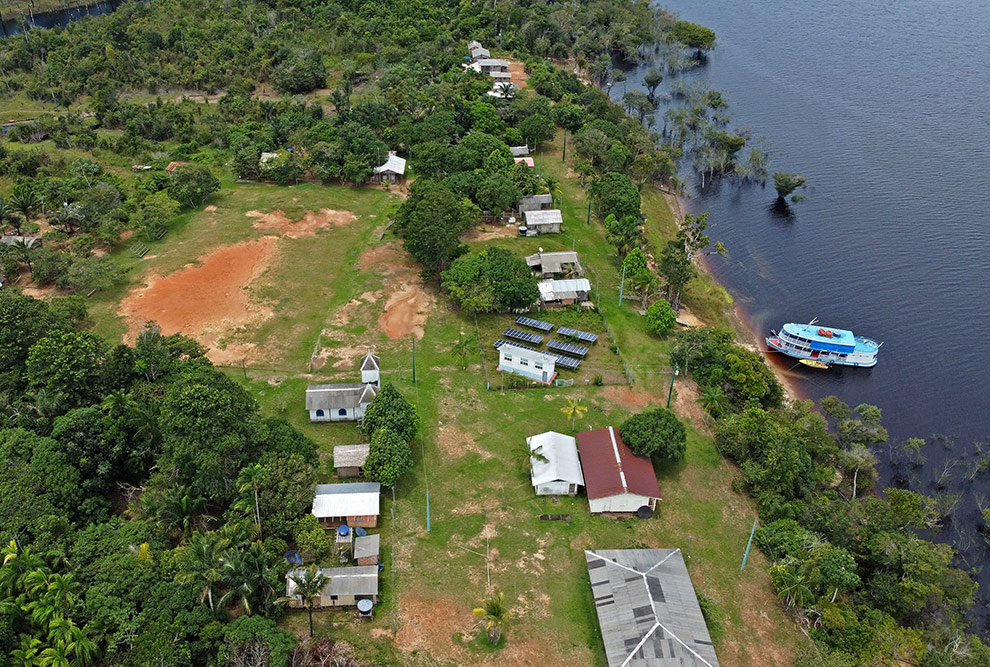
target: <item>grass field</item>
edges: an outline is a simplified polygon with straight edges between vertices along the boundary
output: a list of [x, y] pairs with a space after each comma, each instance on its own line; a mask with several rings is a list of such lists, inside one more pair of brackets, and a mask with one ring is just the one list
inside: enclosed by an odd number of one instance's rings
[[[560, 159], [556, 143], [536, 157], [537, 168], [563, 180], [564, 234], [530, 238], [504, 236], [471, 243], [475, 247], [500, 244], [519, 254], [575, 248], [594, 287], [600, 313], [543, 311], [539, 318], [603, 334], [578, 373], [560, 372], [576, 380], [574, 387], [501, 390], [492, 343], [514, 318], [505, 314], [470, 317], [450, 309], [435, 285], [423, 285], [391, 232], [378, 240], [399, 198], [377, 189], [307, 186], [226, 185], [205, 210], [183, 216], [143, 260], [118, 249], [116, 256], [130, 271], [130, 285], [93, 298], [93, 319], [102, 334], [120, 339], [127, 328], [119, 313], [122, 298], [154, 277], [179, 272], [220, 248], [252, 242], [272, 232], [258, 229], [248, 212], [281, 210], [291, 220], [325, 208], [353, 212], [358, 219], [301, 238], [281, 238], [268, 268], [248, 285], [249, 300], [270, 308], [271, 317], [240, 327], [221, 338], [226, 346], [253, 345], [253, 358], [226, 368], [259, 402], [264, 413], [282, 415], [319, 443], [322, 457], [318, 483], [332, 480], [332, 446], [366, 441], [354, 424], [310, 424], [302, 405], [305, 386], [316, 381], [355, 381], [357, 357], [373, 346], [382, 359], [383, 375], [418, 406], [424, 426], [414, 448], [416, 468], [397, 488], [395, 502], [385, 493], [380, 531], [383, 537], [382, 602], [372, 623], [360, 623], [345, 611], [317, 613], [320, 631], [353, 644], [359, 657], [380, 664], [443, 665], [486, 664], [606, 664], [582, 551], [591, 548], [681, 547], [697, 590], [714, 599], [723, 619], [712, 627], [719, 660], [725, 666], [787, 665], [805, 640], [779, 608], [762, 556], [754, 551], [744, 573], [739, 568], [755, 513], [747, 497], [730, 489], [737, 472], [720, 458], [708, 434], [689, 380], [678, 378], [673, 403], [690, 425], [687, 459], [675, 468], [658, 472], [664, 499], [654, 519], [621, 521], [589, 515], [585, 498], [536, 499], [529, 483], [524, 437], [547, 430], [571, 431], [561, 409], [569, 398], [580, 398], [589, 409], [576, 426], [578, 430], [619, 424], [629, 415], [666, 400], [670, 379], [667, 344], [646, 335], [635, 299], [618, 306], [620, 274], [599, 223], [586, 224], [587, 199]], [[470, 611], [490, 589], [504, 591], [519, 615], [507, 625], [505, 646], [492, 650], [477, 634]], [[388, 338], [382, 324], [396, 296], [417, 295], [423, 335], [415, 339], [415, 384], [413, 380], [414, 334]], [[649, 238], [655, 243], [670, 234], [676, 222], [660, 193], [644, 196]], [[704, 277], [688, 293], [688, 304], [698, 312], [721, 308], [718, 289]], [[464, 334], [480, 341], [464, 361], [451, 348]], [[304, 632], [306, 612], [291, 612], [283, 622], [286, 628]], [[571, 514], [569, 522], [539, 521], [543, 513]], [[623, 382], [623, 362], [635, 380], [632, 388]], [[592, 384], [600, 373], [606, 386]]]

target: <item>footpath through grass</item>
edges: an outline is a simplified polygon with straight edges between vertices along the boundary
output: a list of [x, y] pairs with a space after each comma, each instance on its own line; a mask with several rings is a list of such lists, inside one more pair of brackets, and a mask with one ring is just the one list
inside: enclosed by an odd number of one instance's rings
[[[434, 284], [425, 287], [434, 301], [422, 338], [415, 343], [416, 384], [412, 382], [413, 338], [387, 339], [375, 325], [386, 300], [361, 300], [348, 310], [356, 292], [374, 293], [390, 284], [380, 271], [354, 258], [396, 248], [395, 238], [358, 233], [343, 254], [343, 281], [326, 283], [326, 322], [344, 345], [375, 345], [386, 377], [418, 406], [424, 426], [414, 449], [416, 468], [397, 488], [395, 504], [385, 493], [381, 523], [386, 567], [382, 579], [383, 600], [372, 623], [359, 624], [345, 611], [317, 613], [321, 631], [354, 644], [360, 657], [383, 664], [442, 665], [487, 664], [606, 664], [583, 553], [586, 548], [681, 547], [697, 591], [714, 600], [721, 620], [711, 623], [717, 652], [723, 666], [788, 665], [805, 639], [779, 609], [762, 556], [754, 551], [744, 572], [739, 567], [756, 512], [746, 496], [731, 490], [736, 471], [719, 456], [693, 401], [690, 383], [677, 379], [674, 404], [692, 417], [685, 462], [659, 474], [664, 499], [654, 519], [621, 521], [590, 515], [584, 495], [555, 502], [535, 496], [529, 483], [525, 436], [549, 430], [573, 432], [561, 409], [573, 397], [589, 408], [574, 430], [614, 426], [651, 403], [664, 404], [669, 386], [668, 344], [646, 335], [635, 299], [618, 306], [620, 274], [599, 222], [586, 223], [587, 199], [559, 156], [560, 145], [549, 145], [536, 157], [537, 169], [563, 179], [562, 209], [567, 233], [530, 239], [507, 237], [475, 243], [474, 247], [499, 244], [521, 255], [541, 247], [548, 251], [576, 248], [600, 299], [601, 315], [543, 311], [538, 317], [558, 324], [579, 317], [581, 326], [603, 335], [606, 320], [635, 385], [622, 384], [622, 366], [604, 334], [578, 373], [561, 372], [562, 378], [575, 377], [575, 387], [500, 390], [491, 343], [514, 318], [506, 315], [475, 318], [449, 310]], [[314, 377], [353, 382], [356, 368], [344, 361], [312, 373], [284, 373], [261, 367], [229, 370], [256, 396], [266, 414], [281, 414], [321, 444], [320, 482], [333, 480], [332, 446], [366, 441], [355, 424], [310, 424], [303, 408], [304, 388]], [[506, 626], [504, 646], [493, 651], [480, 639], [470, 610], [491, 590], [503, 591], [519, 615]], [[670, 233], [673, 218], [660, 195], [647, 194], [644, 203], [651, 240]], [[462, 335], [480, 337], [480, 344], [463, 361], [451, 348]], [[302, 632], [306, 612], [292, 612], [283, 626]], [[325, 206], [344, 208], [332, 198], [347, 196], [344, 190], [330, 189]], [[570, 522], [540, 521], [540, 514], [570, 514]], [[591, 381], [601, 371], [605, 382], [620, 382], [596, 387]], [[485, 370], [494, 388], [486, 387]]]

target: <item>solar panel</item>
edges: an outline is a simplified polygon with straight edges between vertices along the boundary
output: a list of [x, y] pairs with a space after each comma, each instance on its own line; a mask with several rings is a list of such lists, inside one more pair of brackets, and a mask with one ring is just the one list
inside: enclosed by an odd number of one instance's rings
[[598, 337], [597, 335], [565, 327], [560, 327], [557, 332], [561, 335], [572, 337], [583, 342], [592, 343], [592, 344], [596, 342]]
[[502, 335], [507, 337], [512, 338], [536, 345], [542, 344], [543, 337], [538, 335], [509, 328], [508, 328], [503, 331]]
[[569, 370], [576, 370], [579, 366], [581, 362], [580, 360], [549, 352], [547, 354], [555, 359], [555, 366]]
[[507, 344], [512, 345], [519, 348], [528, 350], [532, 351], [536, 351], [536, 349], [516, 342], [507, 341], [503, 339], [498, 339], [494, 344], [495, 349], [498, 349], [502, 346]]
[[588, 348], [557, 340], [550, 340], [548, 343], [548, 348], [557, 351], [581, 357], [584, 357], [589, 352]]
[[540, 331], [549, 332], [553, 329], [554, 325], [550, 323], [522, 316], [516, 318], [515, 323], [524, 326], [536, 329]]

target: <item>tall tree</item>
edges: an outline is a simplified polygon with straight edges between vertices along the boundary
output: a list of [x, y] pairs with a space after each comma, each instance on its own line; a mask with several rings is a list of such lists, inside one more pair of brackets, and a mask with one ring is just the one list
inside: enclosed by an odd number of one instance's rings
[[214, 587], [218, 585], [222, 578], [222, 555], [227, 546], [226, 541], [214, 532], [197, 532], [192, 535], [187, 545], [180, 549], [178, 561], [179, 572], [176, 576], [176, 581], [181, 584], [187, 584], [196, 582], [202, 585], [200, 592], [200, 603], [207, 601], [211, 611], [215, 611], [213, 596]]
[[388, 427], [383, 427], [374, 432], [371, 437], [369, 453], [364, 465], [365, 475], [369, 480], [375, 481], [393, 489], [401, 478], [411, 469], [413, 464], [412, 453], [408, 442]]
[[575, 420], [582, 418], [589, 408], [582, 404], [580, 398], [576, 399], [570, 398], [566, 400], [568, 404], [561, 408], [561, 412], [569, 419], [572, 432], [575, 430]]
[[[290, 573], [289, 578], [295, 586], [294, 596], [301, 599], [308, 613], [310, 638], [314, 637], [313, 616], [313, 605], [332, 579], [322, 574], [315, 564], [299, 572]], [[283, 597], [278, 600], [284, 603], [292, 601], [293, 597]]]
[[259, 537], [261, 534], [261, 517], [258, 498], [261, 485], [267, 480], [268, 472], [264, 467], [256, 463], [242, 469], [239, 474], [237, 480], [237, 487], [239, 492], [243, 494], [248, 494], [253, 503], [253, 509], [254, 519], [259, 531]]
[[390, 382], [380, 390], [367, 409], [362, 425], [365, 432], [373, 434], [386, 427], [407, 442], [412, 440], [415, 436], [419, 426], [419, 418], [415, 409]]

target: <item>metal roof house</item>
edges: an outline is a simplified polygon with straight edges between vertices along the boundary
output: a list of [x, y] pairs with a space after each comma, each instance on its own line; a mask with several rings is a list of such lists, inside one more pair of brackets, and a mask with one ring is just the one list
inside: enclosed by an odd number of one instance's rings
[[482, 72], [489, 74], [503, 72], [507, 73], [509, 70], [509, 62], [505, 60], [489, 58], [483, 58], [476, 61], [476, 63]]
[[550, 431], [528, 437], [527, 441], [531, 454], [531, 481], [537, 495], [576, 495], [579, 486], [584, 486], [584, 478], [574, 437]]
[[525, 261], [529, 267], [546, 278], [552, 278], [559, 275], [568, 274], [582, 276], [583, 272], [577, 252], [571, 251], [562, 251], [560, 252], [542, 252], [526, 256]]
[[680, 549], [624, 549], [585, 551], [589, 576], [609, 667], [719, 667], [711, 638]]
[[591, 289], [590, 282], [584, 278], [560, 280], [556, 279], [544, 280], [538, 283], [540, 304], [547, 306], [552, 305], [568, 305], [578, 302], [588, 300]]
[[306, 388], [306, 409], [310, 412], [310, 422], [341, 421], [354, 421], [362, 419], [367, 408], [378, 393], [374, 384], [352, 383], [311, 385]]
[[333, 450], [333, 463], [339, 478], [357, 477], [363, 475], [363, 467], [370, 451], [370, 444], [358, 444], [356, 445], [345, 445], [335, 446]]
[[387, 182], [395, 184], [401, 182], [404, 177], [406, 166], [406, 159], [397, 156], [395, 151], [389, 151], [388, 159], [380, 166], [374, 167], [373, 173], [367, 180], [368, 183], [380, 183]]
[[[358, 566], [356, 567], [330, 568], [322, 568], [318, 571], [324, 576], [329, 577], [329, 581], [314, 602], [314, 608], [318, 608], [356, 605], [358, 600], [367, 599], [377, 602], [378, 596], [378, 566]], [[286, 578], [286, 596], [289, 600], [289, 607], [298, 609], [305, 607], [303, 598], [296, 593], [298, 587], [292, 577], [302, 578], [305, 572], [302, 568], [288, 571]]]
[[380, 537], [378, 534], [355, 537], [354, 548], [353, 554], [358, 566], [377, 565], [380, 557]]
[[520, 146], [509, 146], [510, 151], [514, 157], [519, 157], [526, 156], [530, 154], [531, 150], [527, 145]]
[[344, 524], [369, 528], [375, 527], [380, 513], [380, 483], [373, 482], [317, 485], [312, 509], [312, 513], [324, 528], [333, 527]]
[[517, 346], [510, 343], [499, 346], [499, 361], [498, 370], [519, 375], [544, 384], [551, 384], [556, 376], [555, 365], [556, 361], [555, 357], [535, 350]]
[[591, 512], [636, 512], [644, 506], [654, 510], [661, 496], [653, 465], [650, 459], [633, 454], [614, 427], [609, 427], [576, 434], [576, 438]]
[[[535, 230], [537, 234], [558, 233], [561, 231], [562, 222], [562, 215], [560, 210], [556, 209], [542, 209], [538, 210], [528, 210], [524, 212], [525, 220], [525, 226], [531, 230]], [[530, 158], [520, 158], [523, 159], [532, 159]]]
[[547, 210], [551, 210], [553, 203], [551, 194], [539, 194], [538, 195], [526, 196], [521, 198], [518, 203], [517, 208], [520, 213], [524, 213], [528, 211]]
[[490, 54], [489, 50], [483, 47], [479, 43], [474, 47], [469, 49], [469, 55], [473, 61], [477, 61], [486, 59], [490, 59]]

